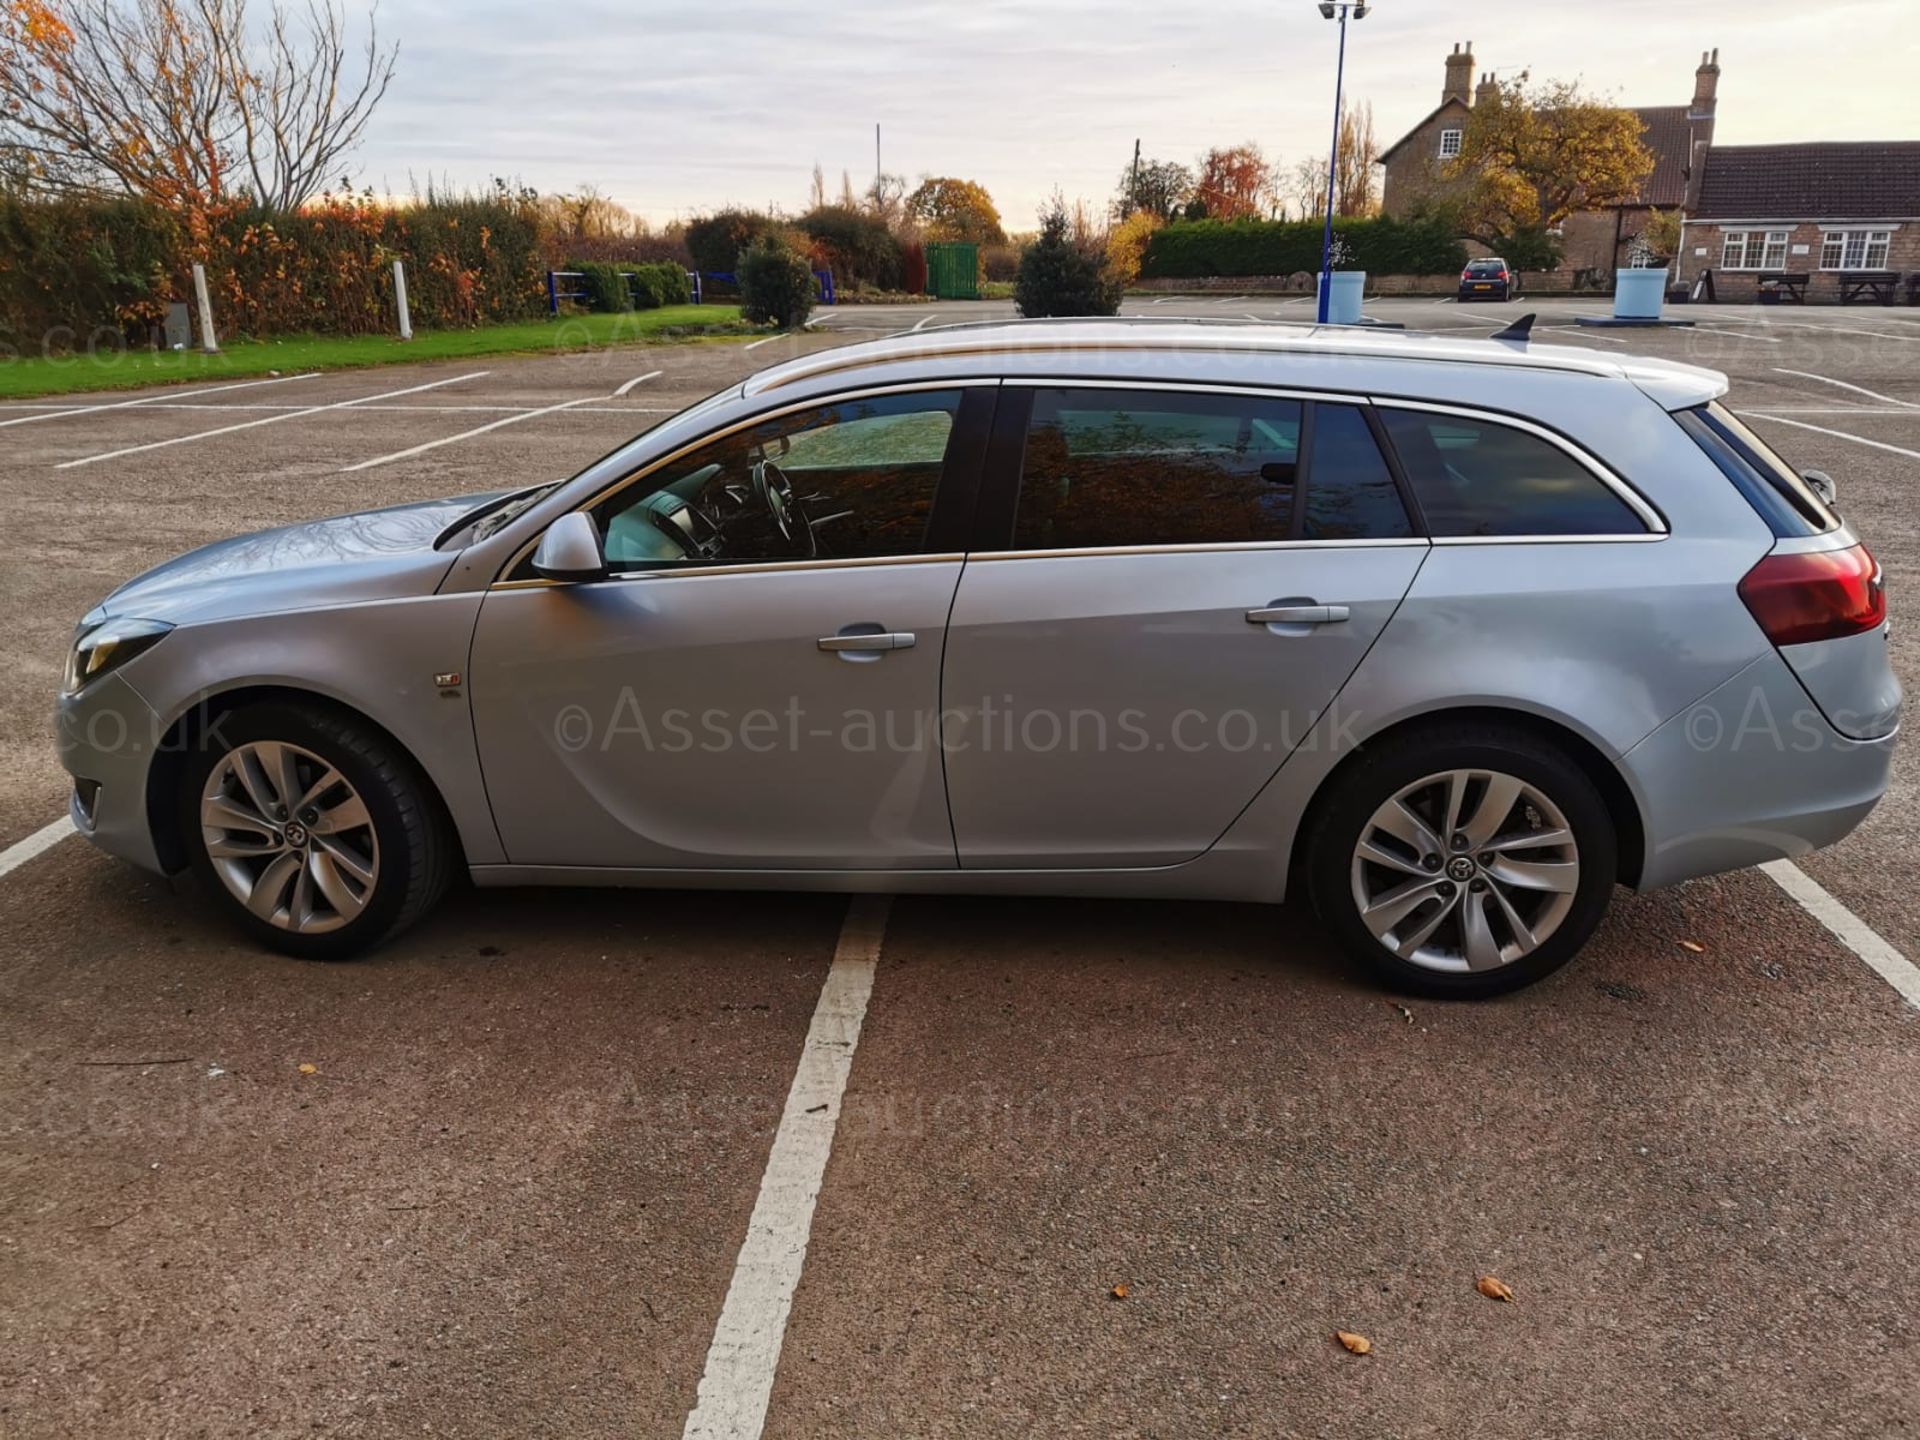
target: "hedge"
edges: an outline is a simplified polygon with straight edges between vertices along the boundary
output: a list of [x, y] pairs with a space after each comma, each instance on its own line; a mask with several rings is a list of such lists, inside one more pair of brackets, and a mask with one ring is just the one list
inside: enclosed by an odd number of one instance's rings
[[394, 328], [391, 263], [405, 261], [412, 318], [421, 329], [457, 328], [534, 318], [543, 309], [544, 271], [537, 214], [521, 198], [505, 192], [462, 199], [436, 198], [396, 209], [364, 199], [330, 197], [291, 215], [235, 204], [183, 217], [136, 200], [26, 200], [0, 196], [0, 354], [85, 347], [114, 332], [141, 344], [172, 302], [191, 300], [191, 265], [206, 266], [218, 334], [225, 336], [376, 333]]
[[[1223, 221], [1176, 221], [1152, 235], [1140, 269], [1143, 278], [1191, 278], [1289, 275], [1320, 270], [1323, 222]], [[1401, 221], [1384, 217], [1375, 219], [1336, 219], [1335, 229], [1350, 255], [1345, 267], [1380, 275], [1427, 275], [1457, 272], [1467, 262], [1464, 248], [1442, 223], [1421, 220]]]

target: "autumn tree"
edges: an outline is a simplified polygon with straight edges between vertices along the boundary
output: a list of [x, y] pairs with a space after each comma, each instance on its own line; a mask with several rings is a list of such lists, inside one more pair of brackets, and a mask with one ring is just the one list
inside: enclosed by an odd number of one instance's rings
[[1297, 162], [1290, 173], [1287, 198], [1299, 212], [1301, 217], [1308, 219], [1324, 215], [1327, 197], [1328, 168], [1323, 158], [1310, 157]]
[[1199, 174], [1194, 187], [1195, 197], [1203, 206], [1207, 217], [1225, 220], [1263, 216], [1273, 199], [1273, 177], [1269, 167], [1257, 145], [1249, 142], [1236, 146], [1209, 150], [1200, 163]]
[[273, 209], [294, 210], [339, 177], [340, 160], [355, 147], [392, 77], [397, 48], [383, 47], [371, 22], [362, 48], [352, 45], [340, 0], [307, 0], [297, 13], [277, 1], [256, 25], [244, 0], [0, 0], [0, 148], [37, 190], [130, 193], [176, 209], [194, 210], [244, 195]]
[[[1378, 164], [1380, 149], [1376, 138], [1370, 101], [1362, 103], [1344, 112], [1338, 134], [1336, 153], [1336, 173], [1335, 208], [1338, 215], [1357, 218], [1371, 217], [1379, 211], [1380, 197], [1375, 168]], [[1324, 189], [1320, 201], [1324, 207]]]
[[1001, 245], [1007, 242], [1000, 216], [987, 191], [976, 182], [950, 177], [935, 177], [924, 180], [907, 199], [905, 209], [907, 215], [921, 224], [932, 240], [969, 242], [985, 245]]
[[1188, 199], [1194, 189], [1194, 175], [1190, 167], [1171, 161], [1143, 160], [1136, 165], [1130, 164], [1121, 174], [1113, 207], [1114, 220], [1123, 221], [1142, 211], [1166, 222]]
[[1445, 168], [1445, 178], [1462, 186], [1459, 196], [1464, 234], [1496, 249], [1511, 237], [1542, 234], [1576, 212], [1633, 202], [1654, 167], [1654, 158], [1643, 142], [1644, 123], [1632, 112], [1591, 98], [1574, 82], [1555, 82], [1533, 87], [1524, 72], [1514, 79], [1496, 82], [1479, 94], [1465, 127], [1460, 154]]

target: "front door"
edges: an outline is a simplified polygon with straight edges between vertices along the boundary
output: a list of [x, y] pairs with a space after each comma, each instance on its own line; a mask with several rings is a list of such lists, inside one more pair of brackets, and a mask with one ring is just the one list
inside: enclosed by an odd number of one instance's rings
[[1162, 866], [1188, 860], [1209, 848], [1316, 724], [1390, 619], [1426, 555], [1363, 406], [1242, 392], [1008, 385], [982, 494], [983, 524], [1006, 524], [999, 553], [975, 553], [961, 581], [950, 624], [943, 700], [949, 793], [963, 868]]
[[511, 863], [549, 866], [692, 868], [950, 868], [956, 866], [937, 742], [941, 651], [962, 558], [931, 550], [936, 496], [977, 457], [965, 436], [983, 433], [992, 391], [952, 389], [839, 399], [744, 426], [655, 466], [591, 510], [605, 538], [610, 577], [593, 584], [547, 585], [516, 571], [483, 602], [469, 670], [477, 735], [493, 811]]

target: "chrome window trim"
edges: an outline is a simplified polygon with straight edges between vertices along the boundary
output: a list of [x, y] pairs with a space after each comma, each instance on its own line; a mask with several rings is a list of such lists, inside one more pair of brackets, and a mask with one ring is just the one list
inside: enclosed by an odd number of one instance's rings
[[803, 571], [964, 562], [968, 557], [964, 551], [902, 556], [852, 557], [805, 560], [756, 562], [731, 565], [681, 565], [666, 561], [657, 568], [610, 573], [599, 581], [555, 581], [540, 577], [526, 580], [498, 581], [490, 588], [496, 590], [517, 590], [576, 586], [582, 584], [607, 584], [669, 579], [689, 579], [747, 574], [790, 573]]
[[1820, 553], [1848, 549], [1860, 544], [1860, 539], [1848, 523], [1843, 520], [1835, 528], [1809, 535], [1779, 538], [1769, 554], [1797, 554]]
[[[1553, 430], [1528, 420], [1501, 412], [1457, 405], [1391, 397], [1372, 396], [1369, 402], [1377, 408], [1409, 410], [1449, 415], [1516, 429], [1552, 444], [1592, 474], [1630, 508], [1656, 538], [1668, 534], [1669, 528], [1663, 517], [1628, 482], [1595, 456]], [[1471, 539], [1485, 544], [1479, 537], [1435, 537], [1435, 543], [1445, 543], [1445, 539]], [[1540, 537], [1545, 538], [1602, 538], [1598, 537]], [[1606, 536], [1611, 540], [1634, 537]]]
[[1568, 534], [1434, 537], [1430, 543], [1436, 546], [1539, 545], [1544, 544], [1641, 544], [1662, 542], [1670, 538], [1669, 531], [1634, 533]]
[[[1000, 386], [999, 377], [969, 377], [952, 379], [900, 382], [825, 393], [808, 399], [788, 401], [706, 433], [649, 462], [617, 480], [608, 483], [590, 497], [564, 513], [589, 511], [655, 472], [694, 451], [750, 427], [824, 405], [877, 396]], [[546, 529], [563, 517], [556, 515], [536, 532], [500, 567], [488, 588], [528, 587], [552, 582], [514, 581], [506, 579], [536, 548]], [[923, 557], [916, 556], [862, 557], [889, 563]], [[768, 562], [775, 565], [835, 563], [833, 562]]]
[[1143, 377], [1132, 379], [1022, 376], [1007, 376], [1001, 381], [1003, 388], [1036, 389], [1101, 389], [1213, 394], [1241, 397], [1253, 396], [1286, 400], [1343, 403], [1364, 406], [1370, 403], [1367, 397], [1346, 391], [1318, 390], [1271, 386], [1253, 382], [1242, 384], [1222, 382], [1158, 381]]
[[1434, 542], [1418, 536], [1387, 538], [1231, 542], [1164, 545], [1144, 545], [971, 552], [967, 557], [970, 565], [1009, 560], [1100, 557], [1115, 556], [1123, 557], [1343, 549], [1424, 548]]

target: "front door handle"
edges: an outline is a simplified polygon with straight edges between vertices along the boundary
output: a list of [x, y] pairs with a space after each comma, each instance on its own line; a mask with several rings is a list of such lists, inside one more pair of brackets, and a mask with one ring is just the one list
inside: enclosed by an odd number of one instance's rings
[[917, 636], [910, 632], [860, 632], [839, 634], [820, 638], [817, 642], [819, 650], [831, 652], [876, 652], [914, 648]]
[[1276, 624], [1316, 625], [1345, 622], [1350, 616], [1349, 607], [1344, 605], [1287, 605], [1253, 609], [1245, 613], [1248, 623], [1261, 625]]

